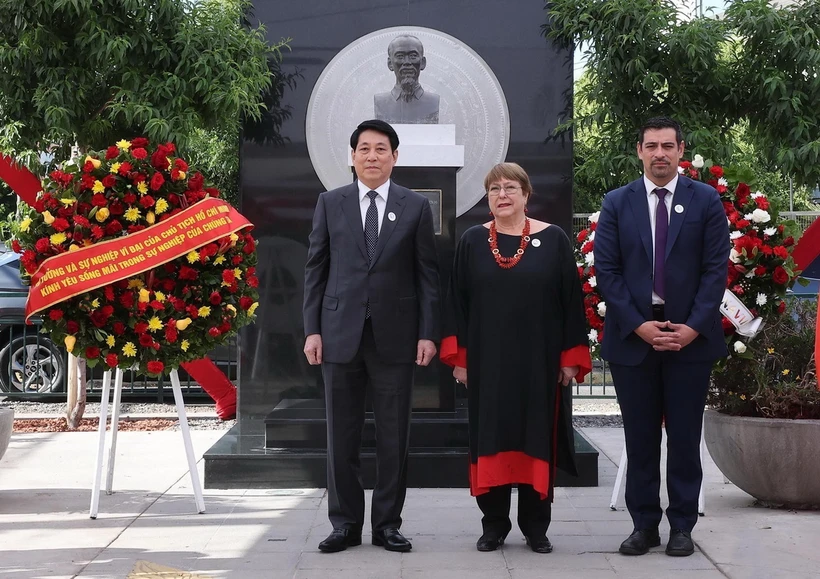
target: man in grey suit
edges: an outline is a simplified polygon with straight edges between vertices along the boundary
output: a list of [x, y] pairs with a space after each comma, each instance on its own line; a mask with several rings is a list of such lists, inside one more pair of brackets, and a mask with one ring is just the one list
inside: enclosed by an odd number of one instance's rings
[[365, 397], [369, 391], [376, 423], [377, 480], [372, 499], [372, 543], [391, 551], [408, 552], [413, 546], [399, 531], [405, 495], [414, 363], [426, 367], [436, 354], [435, 342], [439, 337], [439, 281], [431, 207], [426, 197], [391, 182], [390, 177], [398, 156], [398, 135], [385, 121], [372, 120], [361, 123], [351, 136], [352, 159], [357, 178], [354, 183], [320, 194], [315, 211], [305, 274], [304, 320], [306, 339], [304, 351], [310, 365], [322, 364], [327, 412], [328, 448], [328, 505], [333, 532], [318, 547], [323, 552], [336, 552], [361, 543], [365, 504], [359, 471], [361, 438], [365, 415]]

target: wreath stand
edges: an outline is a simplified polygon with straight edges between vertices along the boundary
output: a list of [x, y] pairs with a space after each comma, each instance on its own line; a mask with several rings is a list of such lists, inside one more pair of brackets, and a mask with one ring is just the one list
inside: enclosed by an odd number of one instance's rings
[[[201, 484], [197, 468], [177, 369], [172, 369], [170, 373], [170, 378], [189, 469], [194, 495], [197, 512], [201, 514], [205, 512], [205, 507]], [[91, 519], [96, 519], [98, 514], [103, 462], [106, 440], [106, 427], [112, 370], [106, 370], [103, 375], [103, 388], [101, 396], [98, 437], [98, 446], [89, 514]], [[111, 437], [107, 467], [106, 484], [106, 494], [112, 494], [113, 479], [123, 378], [123, 369], [116, 368], [111, 424]]]

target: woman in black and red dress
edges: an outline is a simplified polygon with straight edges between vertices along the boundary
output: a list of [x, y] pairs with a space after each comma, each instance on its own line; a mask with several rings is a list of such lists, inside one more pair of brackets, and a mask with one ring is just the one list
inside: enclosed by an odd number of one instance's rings
[[519, 487], [518, 524], [532, 550], [543, 554], [553, 551], [546, 533], [550, 522], [556, 466], [575, 474], [570, 383], [573, 378], [581, 380], [591, 369], [580, 283], [569, 239], [559, 227], [526, 217], [525, 209], [533, 188], [525, 171], [515, 163], [496, 164], [484, 180], [493, 221], [468, 229], [459, 241], [451, 279], [446, 320], [449, 327], [441, 348], [441, 360], [454, 367], [453, 376], [468, 387], [471, 492], [483, 513], [483, 533], [476, 545], [479, 551], [493, 551], [501, 545], [512, 527], [509, 515], [512, 485]]

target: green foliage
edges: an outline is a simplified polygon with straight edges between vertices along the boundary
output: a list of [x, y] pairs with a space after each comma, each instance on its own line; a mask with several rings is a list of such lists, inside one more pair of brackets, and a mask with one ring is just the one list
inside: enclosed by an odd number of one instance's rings
[[[548, 39], [565, 48], [582, 45], [587, 63], [586, 75], [576, 84], [573, 119], [560, 126], [557, 131], [574, 130], [576, 153], [576, 210], [595, 210], [605, 192], [637, 177], [642, 169], [635, 155], [638, 128], [650, 116], [665, 115], [677, 119], [685, 129], [688, 149], [728, 164], [735, 164], [740, 156], [779, 191], [765, 191], [779, 200], [783, 192], [788, 196], [788, 175], [793, 176], [796, 186], [820, 182], [820, 107], [820, 82], [817, 72], [820, 67], [820, 1], [805, 0], [787, 8], [777, 8], [762, 0], [735, 0], [720, 20], [709, 16], [679, 21], [676, 6], [669, 0], [554, 0], [546, 2], [550, 17], [543, 30]], [[807, 189], [798, 189], [797, 199], [808, 203]]]
[[220, 131], [207, 131], [197, 128], [192, 134], [185, 155], [191, 165], [196, 167], [205, 175], [211, 176], [209, 181], [220, 190], [221, 196], [233, 206], [238, 207], [239, 195], [238, 187], [239, 171], [239, 132], [237, 127], [232, 130]]

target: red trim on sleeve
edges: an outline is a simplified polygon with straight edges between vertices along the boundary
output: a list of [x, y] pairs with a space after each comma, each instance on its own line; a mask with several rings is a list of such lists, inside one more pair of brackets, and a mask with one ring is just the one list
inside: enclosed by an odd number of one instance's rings
[[584, 345], [579, 345], [562, 352], [560, 359], [560, 367], [566, 367], [579, 366], [579, 371], [575, 378], [577, 382], [583, 382], [586, 375], [590, 373], [592, 369], [592, 365], [589, 347]]
[[529, 484], [539, 493], [542, 500], [546, 499], [549, 495], [551, 476], [550, 464], [546, 461], [529, 456], [520, 451], [507, 451], [488, 456], [479, 456], [477, 464], [470, 463], [470, 490], [473, 497], [489, 492], [492, 487], [518, 483]]
[[441, 341], [440, 358], [442, 362], [451, 366], [467, 367], [467, 352], [466, 348], [458, 346], [457, 336], [448, 336]]

